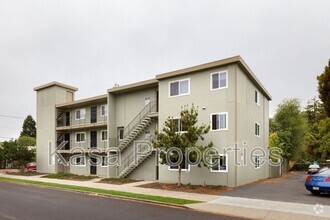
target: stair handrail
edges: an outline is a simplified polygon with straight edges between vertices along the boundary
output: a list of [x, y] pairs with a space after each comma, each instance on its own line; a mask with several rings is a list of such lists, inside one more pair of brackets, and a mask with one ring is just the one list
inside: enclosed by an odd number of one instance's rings
[[[117, 166], [117, 174], [119, 175], [126, 169], [134, 162], [135, 154], [136, 153], [134, 149], [132, 149], [134, 150], [122, 160], [121, 165], [122, 166]], [[151, 144], [155, 137], [156, 136], [149, 136], [145, 138], [144, 141], [149, 141]], [[142, 145], [142, 152], [147, 149], [147, 145]]]
[[[141, 123], [141, 122], [156, 106], [156, 101], [152, 101], [145, 105], [144, 107], [135, 117], [124, 129], [123, 134], [123, 141], [131, 132], [131, 131], [135, 129], [137, 125]], [[119, 141], [120, 136], [118, 134], [117, 138]]]

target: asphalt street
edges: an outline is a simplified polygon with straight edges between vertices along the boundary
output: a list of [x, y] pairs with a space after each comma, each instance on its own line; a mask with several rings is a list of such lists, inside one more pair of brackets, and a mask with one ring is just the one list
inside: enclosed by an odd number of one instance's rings
[[34, 219], [32, 220], [45, 219], [49, 220], [58, 219], [76, 219], [80, 220], [87, 219], [91, 220], [104, 219], [119, 219], [123, 220], [130, 219], [167, 219], [165, 220], [176, 219], [184, 220], [205, 219], [210, 220], [214, 219], [233, 220], [237, 218], [193, 211], [188, 209], [176, 208], [140, 202], [104, 197], [54, 189], [37, 187], [37, 186], [24, 185], [12, 183], [0, 182], [0, 219], [8, 219], [12, 220], [17, 219]]

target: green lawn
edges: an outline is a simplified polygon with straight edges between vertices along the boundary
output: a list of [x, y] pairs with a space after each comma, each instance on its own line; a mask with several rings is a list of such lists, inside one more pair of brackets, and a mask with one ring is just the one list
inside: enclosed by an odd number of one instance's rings
[[43, 178], [61, 179], [70, 180], [74, 180], [85, 181], [93, 179], [98, 177], [96, 176], [89, 176], [81, 175], [66, 173], [56, 173], [54, 174], [49, 174], [42, 177]]
[[71, 190], [84, 192], [88, 192], [106, 195], [133, 199], [149, 201], [153, 202], [157, 202], [169, 204], [179, 205], [192, 204], [199, 203], [202, 201], [191, 200], [172, 198], [168, 197], [156, 196], [140, 194], [126, 192], [111, 190], [100, 189], [94, 188], [85, 187], [69, 185], [54, 183], [49, 183], [37, 181], [27, 180], [8, 178], [4, 177], [0, 177], [0, 181], [11, 182], [30, 184], [40, 186], [52, 187]]

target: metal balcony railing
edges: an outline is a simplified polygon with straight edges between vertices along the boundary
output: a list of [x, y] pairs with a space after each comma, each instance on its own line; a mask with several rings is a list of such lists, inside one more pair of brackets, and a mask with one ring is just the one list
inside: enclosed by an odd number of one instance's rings
[[[60, 150], [71, 150], [75, 148], [79, 148], [85, 151], [91, 149], [99, 149], [103, 151], [105, 151], [108, 147], [108, 141], [105, 141], [99, 138], [95, 140], [85, 139], [84, 141], [70, 140], [65, 140], [68, 141], [68, 143]], [[57, 146], [59, 146], [64, 140], [58, 140], [57, 142]]]
[[70, 117], [66, 116], [65, 112], [59, 112], [57, 116], [57, 121], [56, 119], [57, 125], [57, 127], [73, 127], [71, 128], [78, 127], [90, 126], [101, 125], [107, 125], [107, 116], [100, 116], [98, 113], [97, 117], [91, 117], [90, 111], [83, 115], [80, 115], [80, 119], [77, 119], [74, 112], [69, 116]]

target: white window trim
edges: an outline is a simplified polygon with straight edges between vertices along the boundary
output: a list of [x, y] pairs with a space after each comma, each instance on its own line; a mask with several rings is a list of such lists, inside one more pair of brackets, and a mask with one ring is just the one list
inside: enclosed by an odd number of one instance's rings
[[84, 164], [83, 165], [79, 165], [75, 164], [77, 163], [76, 161], [78, 157], [75, 158], [75, 163], [74, 162], [73, 166], [82, 167], [86, 166], [86, 156], [81, 156], [78, 158], [83, 158], [84, 162]]
[[253, 158], [256, 159], [256, 157], [258, 157], [259, 159], [259, 163], [257, 167], [257, 164], [255, 162], [255, 159], [254, 162], [253, 164], [255, 169], [260, 169], [261, 166], [260, 165], [260, 156], [253, 156], [255, 157]]
[[[261, 131], [260, 133], [261, 129], [260, 128], [261, 128], [260, 124], [257, 122], [255, 122], [254, 127], [254, 133], [256, 137], [260, 137], [261, 135], [260, 136]], [[257, 123], [258, 127], [259, 125], [259, 135], [256, 134], [256, 127], [255, 127]]]
[[[108, 115], [108, 109], [107, 105], [101, 105], [100, 110], [100, 116], [104, 116], [103, 117]], [[105, 110], [106, 114], [102, 114], [102, 107], [105, 107]]]
[[225, 156], [226, 158], [226, 170], [212, 170], [212, 167], [210, 167], [210, 171], [214, 173], [228, 173], [228, 154], [217, 154], [220, 156]]
[[[190, 164], [188, 164], [188, 170], [186, 169], [181, 169], [181, 171], [188, 172], [190, 172], [190, 167], [191, 169]], [[179, 169], [173, 169], [169, 166], [168, 165], [168, 170], [171, 171], [177, 172]]]
[[[86, 139], [87, 135], [86, 137], [86, 132], [76, 132], [75, 135], [75, 143], [76, 143], [80, 144], [78, 143], [85, 143]], [[78, 142], [77, 139], [77, 134], [84, 134], [85, 140], [84, 141], [80, 141]]]
[[[222, 71], [214, 72], [210, 74], [210, 90], [213, 91], [217, 90], [226, 89], [228, 88], [228, 70], [224, 70]], [[213, 85], [212, 76], [215, 74], [220, 74], [222, 73], [226, 73], [226, 85], [225, 87], [221, 87], [213, 89]], [[219, 82], [220, 84], [220, 80], [219, 78]]]
[[107, 167], [107, 165], [102, 165], [103, 163], [104, 157], [107, 161], [107, 156], [102, 156], [101, 168], [102, 167]]
[[107, 140], [103, 140], [103, 132], [106, 132], [107, 134], [107, 130], [101, 130], [101, 142], [107, 142], [109, 140], [105, 139]]
[[[257, 101], [256, 103], [254, 99], [254, 101], [256, 104], [256, 105], [260, 107], [260, 103], [261, 99], [260, 92], [259, 91], [255, 89], [255, 92], [257, 92]], [[254, 93], [254, 95], [255, 95], [255, 94]], [[254, 98], [255, 100], [255, 97]]]
[[[186, 131], [177, 131], [179, 132], [175, 132], [175, 134], [183, 134], [188, 132]], [[179, 117], [173, 117], [172, 120], [174, 120], [178, 119], [180, 122], [181, 124], [181, 118]]]
[[[228, 122], [229, 122], [228, 117], [228, 112], [219, 112], [217, 113], [210, 113], [210, 123], [211, 131], [224, 131], [228, 130], [229, 125]], [[222, 128], [221, 130], [220, 126], [219, 124], [219, 129], [217, 129], [213, 130], [212, 127], [212, 115], [217, 115], [215, 114], [222, 115], [220, 114], [225, 114], [226, 116], [226, 128]]]
[[[86, 109], [84, 108], [79, 109], [75, 110], [75, 120], [80, 120], [82, 120], [86, 118]], [[85, 114], [82, 115], [81, 112], [80, 113], [80, 118], [78, 119], [77, 116], [77, 111], [79, 111], [83, 110], [84, 110]]]
[[[186, 79], [177, 80], [169, 82], [168, 85], [168, 97], [170, 98], [182, 96], [190, 95], [190, 78], [186, 78]], [[171, 96], [171, 86], [170, 88], [171, 83], [174, 83], [177, 82], [179, 83], [179, 94], [177, 95], [175, 95]], [[188, 82], [188, 93], [182, 94], [180, 94], [180, 86], [180, 82], [185, 81], [187, 80]]]

